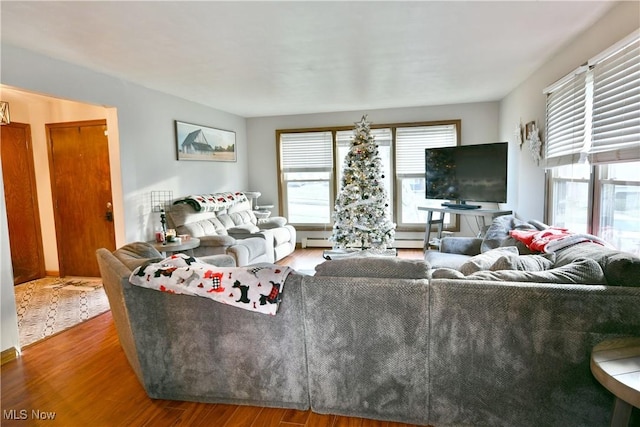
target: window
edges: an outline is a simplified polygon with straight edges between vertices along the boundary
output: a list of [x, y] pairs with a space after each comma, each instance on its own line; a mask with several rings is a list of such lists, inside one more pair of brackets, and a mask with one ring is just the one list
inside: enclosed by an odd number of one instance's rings
[[[344, 158], [351, 142], [353, 128], [319, 129], [289, 131], [280, 129], [276, 133], [279, 157], [278, 171], [280, 178], [281, 210], [291, 223], [304, 228], [329, 228], [332, 224], [332, 215], [336, 194], [340, 187]], [[460, 120], [446, 122], [372, 126], [371, 131], [379, 147], [379, 153], [384, 167], [385, 183], [393, 207], [391, 215], [399, 230], [423, 230], [426, 222], [426, 212], [418, 211], [417, 206], [426, 205], [424, 182], [424, 148], [431, 147], [458, 145]], [[439, 201], [429, 201], [438, 205]]]
[[640, 162], [630, 162], [605, 165], [598, 167], [597, 193], [599, 213], [597, 226], [600, 236], [621, 250], [633, 253], [640, 256]]
[[621, 249], [640, 255], [640, 35], [636, 32], [547, 89], [546, 165], [549, 170], [549, 197], [547, 202], [548, 222], [579, 232], [595, 234]]
[[[408, 127], [398, 127], [396, 131], [396, 183], [399, 195], [396, 206], [399, 218], [398, 223], [404, 225], [424, 225], [427, 221], [427, 212], [418, 210], [418, 206], [433, 206], [440, 207], [442, 200], [425, 199], [425, 148], [431, 148], [453, 146], [458, 145], [457, 128], [456, 124], [443, 124], [439, 125]], [[445, 227], [450, 227], [452, 219], [450, 214], [445, 214]]]
[[279, 164], [281, 193], [283, 197], [284, 210], [290, 223], [301, 225], [327, 224], [331, 221], [333, 190], [333, 148], [331, 132], [301, 132], [297, 133], [282, 133], [279, 138]]

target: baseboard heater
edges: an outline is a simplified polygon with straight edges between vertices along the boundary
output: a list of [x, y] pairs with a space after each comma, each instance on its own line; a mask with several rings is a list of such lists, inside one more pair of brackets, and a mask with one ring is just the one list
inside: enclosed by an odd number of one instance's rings
[[[325, 238], [313, 237], [305, 237], [301, 239], [301, 248], [307, 248], [322, 247], [331, 248], [333, 244]], [[419, 249], [423, 248], [424, 242], [423, 240], [413, 239], [395, 239], [393, 246], [395, 248], [414, 248]]]

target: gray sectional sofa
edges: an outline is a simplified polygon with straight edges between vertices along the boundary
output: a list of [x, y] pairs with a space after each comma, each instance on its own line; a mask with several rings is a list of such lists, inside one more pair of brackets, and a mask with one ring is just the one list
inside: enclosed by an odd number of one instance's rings
[[[390, 258], [360, 258], [329, 261], [319, 265], [314, 276], [293, 274], [287, 279], [279, 312], [273, 317], [242, 310], [197, 297], [168, 294], [130, 285], [128, 279], [133, 268], [156, 254], [137, 246], [138, 261], [131, 261], [131, 245], [113, 252], [98, 250], [98, 260], [122, 346], [147, 393], [152, 398], [274, 406], [312, 410], [316, 412], [435, 426], [601, 426], [609, 423], [614, 397], [592, 377], [589, 366], [591, 348], [607, 338], [640, 334], [640, 287], [627, 286], [638, 281], [640, 260], [632, 258], [621, 271], [625, 283], [593, 284], [567, 284], [468, 279], [434, 279], [428, 262]], [[611, 264], [619, 271], [622, 253], [609, 253], [603, 256], [591, 253], [604, 271]], [[640, 421], [635, 410], [632, 423]], [[586, 252], [575, 251], [582, 258]]]

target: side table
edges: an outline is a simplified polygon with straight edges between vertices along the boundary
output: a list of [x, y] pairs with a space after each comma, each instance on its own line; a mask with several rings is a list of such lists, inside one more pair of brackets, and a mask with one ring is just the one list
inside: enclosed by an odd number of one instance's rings
[[168, 253], [183, 252], [193, 256], [193, 249], [200, 245], [200, 239], [191, 237], [190, 239], [185, 241], [179, 242], [175, 242], [159, 243], [155, 241], [149, 242], [160, 252], [166, 257]]
[[627, 426], [633, 405], [640, 409], [640, 337], [628, 337], [601, 342], [593, 348], [590, 365], [594, 377], [608, 390], [616, 397], [614, 409], [610, 426]]

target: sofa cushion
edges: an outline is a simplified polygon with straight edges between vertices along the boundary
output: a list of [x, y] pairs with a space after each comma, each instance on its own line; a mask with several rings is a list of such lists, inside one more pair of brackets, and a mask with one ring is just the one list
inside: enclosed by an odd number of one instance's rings
[[370, 257], [350, 258], [326, 261], [320, 264], [315, 267], [315, 276], [352, 277], [387, 278], [412, 279], [424, 279], [430, 277], [430, 265], [424, 261], [418, 260], [403, 259], [394, 257]]
[[273, 217], [262, 220], [259, 223], [260, 228], [263, 229], [270, 229], [282, 227], [287, 224], [287, 220], [285, 217], [275, 216], [277, 217]]
[[551, 283], [562, 284], [607, 284], [603, 271], [597, 262], [589, 259], [578, 260], [566, 265], [548, 270], [542, 271], [510, 270], [488, 271], [478, 271], [472, 274], [464, 276], [461, 272], [451, 269], [444, 268], [432, 271], [432, 279], [476, 280], [495, 281], [522, 282]]
[[228, 214], [233, 222], [236, 226], [248, 224], [257, 224], [257, 219], [253, 211], [249, 210], [243, 210], [245, 211], [240, 211]]
[[245, 223], [247, 224], [238, 225], [231, 227], [227, 229], [227, 232], [232, 235], [235, 233], [243, 234], [250, 233], [248, 234], [259, 232], [260, 230], [256, 225], [249, 223]]
[[433, 268], [449, 268], [459, 270], [461, 266], [471, 258], [469, 255], [442, 252], [433, 250], [425, 251], [425, 261]]
[[156, 262], [164, 258], [159, 251], [154, 248], [154, 246], [146, 242], [134, 242], [125, 245], [113, 252], [113, 255], [131, 270], [133, 270], [139, 266], [147, 262]]
[[561, 266], [572, 262], [576, 259], [587, 258], [595, 260], [602, 268], [608, 284], [614, 286], [640, 286], [640, 258], [629, 253], [607, 248], [595, 243], [580, 243], [556, 252], [556, 266]]
[[225, 229], [231, 228], [235, 226], [236, 224], [228, 213], [224, 212], [226, 213], [218, 214], [217, 218], [221, 223]]
[[503, 215], [493, 219], [492, 223], [485, 233], [481, 246], [481, 252], [483, 252], [503, 246], [516, 246], [521, 254], [529, 254], [534, 253], [522, 243], [510, 236], [509, 231], [516, 229], [527, 230], [537, 230], [536, 226], [516, 218], [512, 215]]
[[505, 247], [499, 247], [474, 256], [470, 258], [460, 267], [460, 271], [465, 275], [468, 275], [478, 271], [489, 270], [499, 258], [505, 255], [518, 255], [518, 249], [514, 246], [507, 246]]
[[288, 228], [282, 227], [280, 228], [276, 228], [270, 229], [273, 236], [274, 242], [274, 247], [277, 247], [282, 244], [291, 241], [291, 233]]
[[572, 284], [605, 284], [607, 283], [602, 269], [598, 263], [590, 259], [582, 259], [563, 266], [544, 271], [526, 271], [512, 270], [490, 271], [479, 271], [465, 277], [469, 280], [484, 280], [545, 283]]
[[490, 270], [494, 271], [503, 270], [515, 270], [538, 271], [544, 271], [553, 268], [555, 259], [555, 254], [543, 254], [541, 255], [508, 255], [502, 256], [491, 266]]
[[434, 279], [466, 279], [466, 276], [456, 269], [450, 268], [438, 268], [433, 271], [431, 278]]
[[178, 227], [177, 230], [179, 234], [187, 234], [199, 238], [204, 236], [221, 235], [226, 235], [228, 230], [215, 218], [211, 218], [186, 224]]

